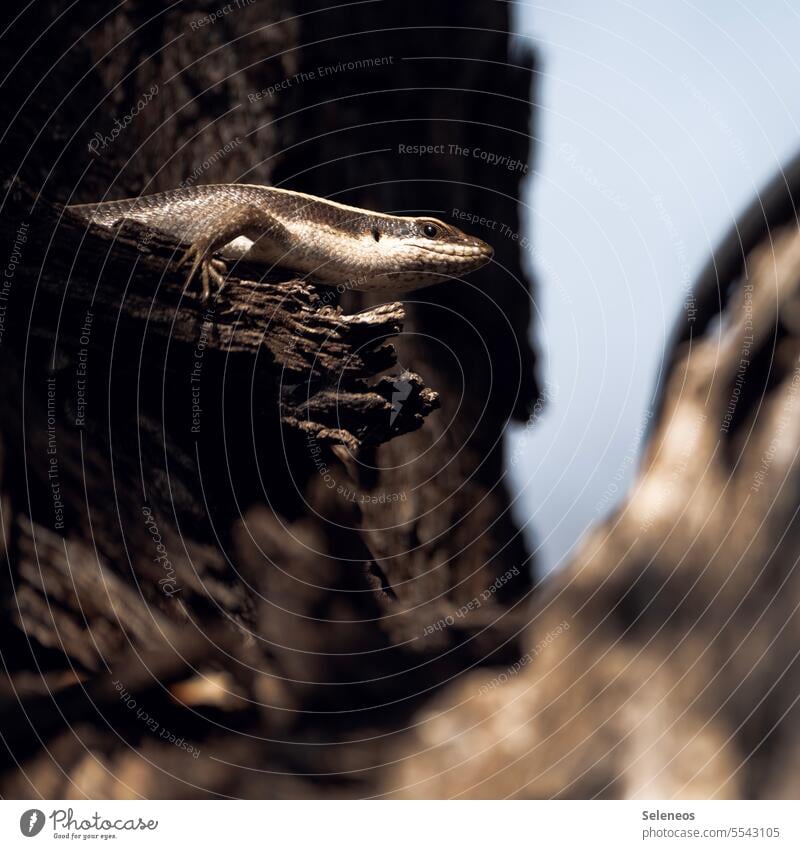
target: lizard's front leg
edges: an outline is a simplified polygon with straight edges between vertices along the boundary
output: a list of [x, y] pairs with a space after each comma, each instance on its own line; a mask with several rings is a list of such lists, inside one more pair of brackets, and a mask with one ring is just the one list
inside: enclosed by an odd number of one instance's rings
[[223, 261], [211, 255], [241, 235], [256, 241], [258, 239], [269, 239], [278, 245], [287, 243], [288, 234], [283, 224], [279, 222], [275, 216], [254, 204], [245, 204], [229, 208], [217, 214], [204, 224], [201, 234], [194, 239], [181, 259], [179, 265], [191, 263], [185, 286], [187, 289], [199, 269], [201, 276], [203, 300], [207, 302], [211, 293], [211, 281], [215, 282], [220, 292], [224, 288], [227, 269]]

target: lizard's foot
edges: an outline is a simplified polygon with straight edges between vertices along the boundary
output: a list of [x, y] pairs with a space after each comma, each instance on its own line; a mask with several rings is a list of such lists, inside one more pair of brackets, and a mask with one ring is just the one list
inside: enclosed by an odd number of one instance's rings
[[218, 292], [222, 292], [226, 281], [227, 267], [223, 261], [209, 255], [209, 248], [205, 243], [195, 242], [185, 252], [179, 263], [179, 267], [190, 263], [190, 269], [186, 279], [184, 291], [186, 291], [199, 270], [201, 277], [203, 302], [207, 302], [210, 298], [212, 280], [216, 287]]

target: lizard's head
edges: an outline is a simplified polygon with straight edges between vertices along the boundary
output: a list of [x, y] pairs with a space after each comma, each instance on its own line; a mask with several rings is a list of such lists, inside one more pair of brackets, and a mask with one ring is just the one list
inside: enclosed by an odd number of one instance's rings
[[438, 219], [427, 217], [388, 217], [371, 219], [369, 237], [373, 244], [370, 252], [382, 271], [373, 283], [367, 283], [364, 288], [412, 289], [433, 284], [474, 271], [489, 262], [493, 255], [493, 248], [478, 238], [466, 234], [457, 228]]

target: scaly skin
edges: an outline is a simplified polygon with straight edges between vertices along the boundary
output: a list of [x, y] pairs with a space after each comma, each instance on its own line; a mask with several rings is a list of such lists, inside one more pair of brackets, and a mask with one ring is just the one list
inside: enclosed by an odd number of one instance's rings
[[305, 194], [276, 188], [242, 184], [222, 184], [182, 188], [139, 198], [67, 207], [85, 220], [110, 228], [126, 220], [134, 220], [188, 245], [183, 261], [191, 264], [186, 285], [200, 270], [204, 297], [209, 298], [212, 280], [221, 290], [226, 270], [224, 263], [212, 255], [217, 251], [226, 259], [239, 259], [292, 269], [317, 282], [330, 285], [344, 284], [355, 290], [381, 290], [392, 294], [429, 285], [471, 272], [489, 262], [494, 252], [489, 245], [435, 218], [395, 216], [347, 206]]

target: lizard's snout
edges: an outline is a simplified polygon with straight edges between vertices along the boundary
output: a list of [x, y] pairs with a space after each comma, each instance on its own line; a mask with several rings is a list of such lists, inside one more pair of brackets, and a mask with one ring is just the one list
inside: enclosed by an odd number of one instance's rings
[[476, 239], [476, 245], [479, 251], [480, 255], [488, 261], [492, 259], [494, 254], [494, 248], [487, 243], [480, 240]]
[[494, 250], [492, 246], [481, 240], [473, 237], [470, 241], [469, 248], [469, 258], [474, 258], [478, 267], [487, 263], [493, 258]]

